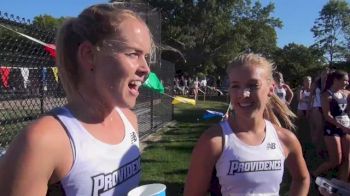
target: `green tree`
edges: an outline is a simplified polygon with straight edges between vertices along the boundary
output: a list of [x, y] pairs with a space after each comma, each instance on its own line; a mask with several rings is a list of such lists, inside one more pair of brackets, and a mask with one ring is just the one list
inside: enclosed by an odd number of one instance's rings
[[171, 53], [163, 53], [163, 58], [176, 63], [177, 68], [190, 73], [218, 74], [222, 74], [227, 63], [236, 55], [247, 50], [262, 53], [269, 53], [276, 49], [276, 35], [275, 28], [282, 27], [282, 22], [278, 19], [269, 16], [275, 7], [272, 3], [264, 7], [258, 2], [253, 3], [249, 0], [216, 0], [180, 1], [150, 0], [149, 3], [152, 7], [160, 8], [162, 17], [162, 40], [163, 44], [171, 46], [181, 51], [184, 55], [187, 61], [185, 63], [177, 54]]
[[282, 72], [288, 84], [290, 84], [293, 89], [302, 83], [301, 82], [304, 76], [309, 75], [314, 77], [318, 74], [319, 70], [323, 69], [325, 65], [325, 60], [322, 52], [317, 48], [311, 47], [307, 47], [303, 45], [299, 45], [294, 43], [290, 43], [281, 49], [275, 51], [273, 55], [273, 59], [278, 71]]
[[53, 17], [49, 15], [44, 14], [46, 15], [41, 15], [34, 17], [33, 22], [33, 24], [39, 26], [43, 28], [50, 29], [57, 29], [59, 25], [63, 22], [65, 18], [64, 17], [56, 18]]
[[339, 61], [343, 61], [349, 57], [350, 49], [350, 10], [349, 5], [346, 1], [342, 0], [330, 0], [322, 9], [319, 16], [314, 23], [314, 25], [311, 30], [313, 33], [316, 40], [315, 46], [321, 49], [325, 54], [330, 64]]

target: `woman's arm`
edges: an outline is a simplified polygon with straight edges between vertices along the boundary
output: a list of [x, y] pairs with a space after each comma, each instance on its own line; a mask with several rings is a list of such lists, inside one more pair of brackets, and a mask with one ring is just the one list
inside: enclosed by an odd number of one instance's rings
[[200, 138], [193, 150], [189, 169], [185, 185], [184, 194], [186, 196], [202, 196], [207, 194], [209, 187], [212, 173], [216, 162], [220, 156], [222, 151], [222, 138], [221, 129], [219, 125], [210, 128], [205, 132], [203, 134]]
[[344, 90], [344, 94], [346, 95], [347, 99], [347, 106], [346, 110], [349, 117], [350, 117], [350, 91], [348, 90]]
[[303, 91], [301, 87], [298, 91], [298, 95], [297, 98], [298, 102], [303, 102]]
[[315, 82], [313, 82], [310, 89], [310, 107], [311, 109], [314, 103], [314, 100], [316, 96], [316, 90], [317, 86]]
[[[62, 163], [61, 160], [66, 161], [60, 152], [66, 147], [58, 135], [55, 127], [60, 127], [59, 123], [51, 117], [44, 117], [39, 120], [20, 133], [11, 144], [6, 153], [2, 158], [0, 165], [0, 193], [3, 195], [18, 195], [35, 196], [46, 195], [48, 185], [50, 180], [57, 180], [52, 178], [55, 172], [56, 165]], [[69, 144], [68, 137], [65, 141]], [[61, 133], [65, 133], [62, 129]]]
[[290, 85], [284, 84], [283, 86], [286, 90], [286, 102], [289, 106], [290, 105], [293, 98], [294, 94], [290, 87], [288, 86]]
[[310, 181], [309, 173], [302, 153], [302, 149], [300, 144], [297, 138], [291, 131], [278, 127], [278, 135], [284, 147], [286, 157], [285, 164], [288, 169], [291, 176], [292, 180], [290, 187], [289, 195], [296, 196], [302, 196], [307, 195], [309, 191]]

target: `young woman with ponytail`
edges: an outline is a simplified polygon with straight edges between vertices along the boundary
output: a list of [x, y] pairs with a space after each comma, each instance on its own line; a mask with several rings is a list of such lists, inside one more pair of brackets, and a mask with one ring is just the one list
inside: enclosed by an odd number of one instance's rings
[[251, 53], [240, 55], [231, 62], [227, 69], [230, 83], [229, 88], [230, 99], [235, 115], [231, 115], [225, 120], [205, 131], [194, 148], [186, 182], [184, 196], [205, 195], [208, 189], [212, 173], [215, 168], [221, 187], [222, 196], [231, 195], [278, 195], [284, 171], [284, 165], [289, 169], [292, 179], [289, 195], [307, 195], [310, 181], [306, 164], [302, 154], [301, 145], [292, 131], [282, 128], [281, 124], [290, 130], [294, 128], [291, 118], [295, 116], [283, 102], [275, 95], [272, 74], [273, 64], [260, 55]]
[[313, 173], [314, 177], [328, 172], [331, 169], [335, 168], [339, 166], [339, 171], [338, 178], [346, 182], [349, 182], [350, 165], [350, 124], [349, 111], [350, 91], [346, 90], [346, 88], [349, 84], [348, 72], [337, 70], [328, 74], [325, 87], [321, 95], [322, 114], [325, 120], [325, 126], [323, 134], [329, 157], [327, 161], [323, 162]]
[[83, 10], [78, 17], [67, 19], [61, 27], [56, 38], [57, 63], [61, 81], [67, 96], [67, 105], [55, 109], [32, 123], [16, 137], [0, 162], [0, 195], [13, 196], [23, 195], [30, 196], [42, 196], [47, 195], [49, 185], [59, 183], [62, 190], [62, 195], [72, 196], [83, 195], [102, 195], [106, 196], [125, 195], [132, 189], [138, 186], [141, 178], [140, 154], [136, 115], [132, 111], [139, 93], [139, 88], [150, 71], [147, 61], [153, 45], [151, 33], [142, 18], [132, 11], [111, 3], [93, 5]]

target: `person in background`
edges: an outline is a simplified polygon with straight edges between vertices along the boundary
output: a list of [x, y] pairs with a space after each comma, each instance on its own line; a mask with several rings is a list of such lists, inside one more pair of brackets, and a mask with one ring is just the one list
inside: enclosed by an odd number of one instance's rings
[[321, 95], [321, 99], [322, 111], [325, 121], [324, 138], [327, 149], [328, 150], [329, 160], [323, 163], [312, 173], [314, 177], [316, 177], [328, 171], [333, 168], [340, 166], [339, 170], [338, 179], [348, 182], [350, 170], [350, 162], [349, 158], [350, 148], [350, 122], [348, 110], [348, 105], [350, 92], [344, 88], [349, 84], [349, 78], [347, 73], [341, 70], [337, 70], [330, 73], [327, 78], [325, 88]]
[[225, 94], [222, 92], [222, 81], [220, 75], [219, 75], [216, 80], [216, 86], [217, 92], [217, 96], [221, 96]]
[[223, 120], [218, 124], [211, 127], [202, 134], [194, 148], [184, 190], [184, 196], [205, 196], [210, 186], [210, 181], [214, 168], [221, 187], [222, 196], [235, 195], [278, 195], [284, 171], [284, 165], [288, 168], [292, 178], [289, 195], [307, 195], [309, 189], [310, 179], [299, 141], [292, 132], [280, 126], [278, 115], [288, 128], [294, 127], [290, 118], [295, 116], [289, 109], [274, 93], [274, 84], [272, 76], [273, 64], [260, 55], [251, 53], [238, 56], [228, 65], [227, 72], [229, 79], [229, 89], [230, 99], [235, 115], [229, 115], [227, 120]]
[[186, 95], [187, 94], [186, 91], [187, 93], [186, 87], [187, 89], [187, 80], [184, 75], [181, 75], [179, 81], [180, 88], [182, 89], [182, 95]]
[[195, 76], [195, 80], [193, 81], [192, 88], [194, 96], [195, 101], [197, 101], [198, 98], [199, 88], [200, 83], [197, 76], [196, 78]]
[[323, 91], [327, 77], [328, 73], [328, 68], [321, 72], [321, 73], [314, 81], [311, 86], [311, 93], [312, 99], [310, 117], [310, 127], [311, 139], [313, 144], [316, 148], [317, 155], [321, 158], [325, 158], [325, 152], [327, 151], [324, 151], [322, 146], [323, 146], [322, 138], [324, 126], [324, 120], [322, 112], [321, 99], [321, 92]]
[[311, 99], [311, 84], [312, 80], [311, 76], [307, 76], [303, 78], [303, 84], [298, 94], [298, 99], [297, 114], [298, 118], [309, 118], [309, 111], [311, 107], [310, 105], [312, 100]]
[[[350, 86], [350, 85], [349, 85], [345, 88], [350, 91]], [[348, 73], [348, 77], [350, 78], [350, 73]]]
[[281, 72], [277, 72], [277, 71], [273, 73], [273, 77], [275, 82], [275, 92], [276, 94], [285, 104], [290, 105], [293, 98], [294, 94], [290, 87], [284, 82], [283, 75]]
[[202, 87], [206, 87], [207, 85], [207, 80], [205, 75], [200, 82], [200, 86]]
[[175, 77], [174, 80], [174, 93], [177, 94], [184, 95], [185, 91], [184, 92], [184, 88], [185, 87], [181, 86], [180, 82], [181, 80], [177, 77]]
[[133, 188], [139, 185], [141, 174], [139, 142], [136, 115], [130, 110], [134, 106], [139, 93], [139, 88], [150, 71], [147, 61], [153, 44], [150, 31], [145, 23], [137, 14], [130, 10], [118, 8], [116, 4], [98, 4], [86, 8], [78, 17], [67, 19], [61, 27], [56, 38], [57, 63], [62, 84], [66, 93], [68, 102], [65, 106], [56, 109], [32, 123], [13, 141], [0, 163], [0, 195], [22, 195], [35, 196], [46, 195], [48, 188], [48, 184], [60, 183], [65, 195], [125, 195]]

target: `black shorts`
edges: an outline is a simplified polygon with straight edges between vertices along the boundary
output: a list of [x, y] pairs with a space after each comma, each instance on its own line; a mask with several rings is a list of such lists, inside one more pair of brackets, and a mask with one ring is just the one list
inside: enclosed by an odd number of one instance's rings
[[308, 110], [298, 110], [302, 112], [305, 117], [306, 115]]
[[341, 129], [334, 126], [335, 125], [328, 124], [326, 123], [324, 131], [324, 136], [336, 136], [341, 137], [345, 136], [345, 134]]
[[313, 107], [313, 109], [315, 109], [320, 110], [318, 111], [322, 114], [323, 113], [322, 108], [323, 107]]

